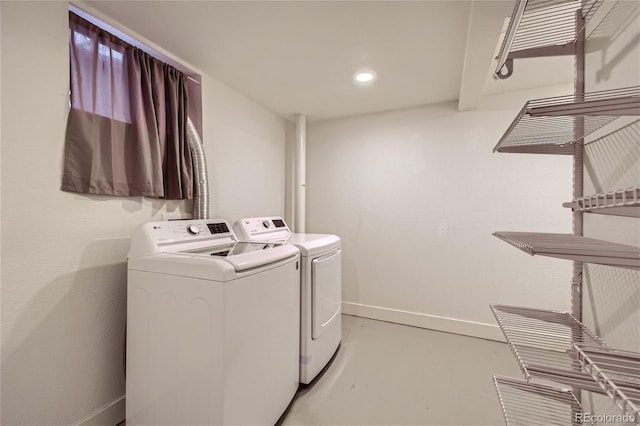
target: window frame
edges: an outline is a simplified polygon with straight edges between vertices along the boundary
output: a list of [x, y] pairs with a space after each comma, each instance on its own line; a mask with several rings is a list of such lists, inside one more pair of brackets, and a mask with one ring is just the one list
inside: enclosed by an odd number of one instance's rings
[[139, 35], [131, 35], [117, 27], [115, 21], [111, 24], [107, 22], [108, 18], [96, 12], [88, 12], [72, 3], [69, 3], [68, 10], [76, 14], [105, 31], [140, 49], [155, 58], [176, 68], [187, 76], [187, 88], [189, 99], [189, 116], [199, 134], [202, 140], [202, 77], [200, 73], [195, 71], [173, 57], [167, 52], [163, 53], [161, 49], [148, 40]]

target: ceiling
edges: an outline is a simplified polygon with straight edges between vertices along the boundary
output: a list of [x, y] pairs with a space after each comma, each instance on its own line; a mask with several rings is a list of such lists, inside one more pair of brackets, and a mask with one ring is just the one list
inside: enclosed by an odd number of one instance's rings
[[[459, 100], [460, 110], [475, 109], [483, 93], [502, 92], [499, 82], [488, 82], [489, 71], [505, 17], [511, 14], [512, 1], [433, 0], [426, 1], [86, 1], [78, 4], [94, 9], [287, 119], [301, 112], [311, 121], [405, 108], [420, 105]], [[505, 91], [572, 81], [573, 74], [556, 71], [544, 74], [534, 73], [534, 79], [518, 79], [515, 73], [503, 87]], [[356, 86], [351, 76], [361, 68], [373, 69], [378, 74], [375, 83], [368, 86]]]

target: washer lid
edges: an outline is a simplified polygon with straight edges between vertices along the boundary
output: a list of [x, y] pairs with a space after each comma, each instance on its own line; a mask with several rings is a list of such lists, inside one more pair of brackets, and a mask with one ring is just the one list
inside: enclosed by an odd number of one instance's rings
[[242, 271], [278, 261], [293, 256], [299, 251], [294, 247], [283, 244], [275, 243], [243, 242], [239, 242], [223, 246], [206, 247], [180, 252], [180, 254], [187, 255], [198, 256], [210, 259], [218, 259], [226, 261], [233, 266], [236, 271]]
[[[217, 281], [230, 281], [248, 274], [259, 273], [265, 269], [269, 269], [281, 262], [293, 261], [298, 258], [299, 251], [295, 246], [283, 244], [264, 244], [256, 243], [257, 246], [269, 246], [260, 250], [256, 247], [250, 251], [232, 254], [234, 250], [242, 251], [243, 245], [236, 249], [234, 244], [229, 245], [221, 252], [222, 247], [209, 247], [209, 251], [205, 249], [197, 249], [198, 252], [183, 251], [179, 252], [164, 252], [142, 257], [130, 258], [128, 262], [128, 269], [170, 275]], [[228, 249], [229, 253], [225, 253]]]

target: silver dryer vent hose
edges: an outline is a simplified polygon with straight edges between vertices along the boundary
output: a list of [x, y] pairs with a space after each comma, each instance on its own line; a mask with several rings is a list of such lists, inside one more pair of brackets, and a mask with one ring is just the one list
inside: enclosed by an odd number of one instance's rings
[[207, 165], [204, 151], [202, 141], [191, 119], [187, 120], [187, 139], [191, 151], [194, 166], [195, 192], [193, 199], [193, 219], [209, 219], [209, 204], [208, 181]]

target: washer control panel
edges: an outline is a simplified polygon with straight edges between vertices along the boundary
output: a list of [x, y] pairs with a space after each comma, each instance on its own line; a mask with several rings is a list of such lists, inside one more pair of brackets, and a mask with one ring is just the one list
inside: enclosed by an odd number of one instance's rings
[[141, 225], [137, 230], [132, 241], [129, 256], [138, 256], [152, 254], [161, 251], [182, 250], [185, 243], [198, 243], [213, 246], [229, 244], [237, 241], [228, 221], [219, 219], [206, 219], [204, 220], [187, 220], [152, 222]]
[[290, 229], [281, 217], [278, 216], [274, 217], [268, 217], [246, 218], [240, 219], [233, 223], [233, 230], [240, 241], [255, 241], [278, 240], [283, 240], [289, 237], [291, 233]]
[[172, 221], [155, 223], [152, 227], [152, 236], [157, 243], [188, 241], [192, 241], [201, 238], [215, 238], [215, 236], [226, 236], [233, 235], [226, 221], [215, 221], [189, 220], [187, 221]]

